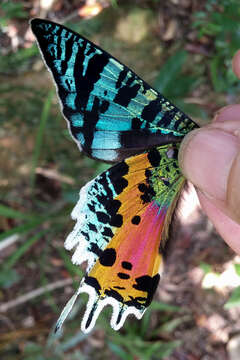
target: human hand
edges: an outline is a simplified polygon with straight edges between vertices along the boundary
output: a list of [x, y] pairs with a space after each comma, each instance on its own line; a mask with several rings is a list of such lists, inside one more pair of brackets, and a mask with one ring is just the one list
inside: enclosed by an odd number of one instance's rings
[[[190, 132], [184, 139], [181, 145], [179, 155], [179, 161], [183, 174], [196, 186], [199, 199], [203, 209], [210, 219], [223, 239], [228, 243], [231, 248], [240, 254], [240, 105], [230, 105], [221, 109], [216, 115], [211, 124]], [[233, 71], [240, 80], [240, 49], [233, 58]]]

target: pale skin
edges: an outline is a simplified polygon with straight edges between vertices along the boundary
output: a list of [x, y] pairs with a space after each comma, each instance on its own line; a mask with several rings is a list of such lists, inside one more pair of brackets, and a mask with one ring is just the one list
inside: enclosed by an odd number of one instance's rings
[[[193, 131], [185, 137], [180, 148], [179, 159], [180, 165], [183, 172], [187, 179], [195, 185], [202, 208], [216, 228], [218, 232], [226, 242], [236, 253], [240, 254], [240, 104], [226, 106], [219, 110], [212, 122], [208, 125]], [[232, 64], [234, 73], [240, 80], [240, 49], [234, 56]]]

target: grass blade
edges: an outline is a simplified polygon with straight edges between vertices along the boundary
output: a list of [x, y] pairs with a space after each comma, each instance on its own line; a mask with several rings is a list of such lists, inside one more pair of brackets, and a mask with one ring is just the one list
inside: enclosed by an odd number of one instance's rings
[[4, 268], [10, 270], [8, 269], [12, 268], [15, 264], [28, 250], [46, 231], [47, 230], [43, 230], [32, 237], [25, 242], [12, 254], [9, 257], [6, 261], [4, 265]]
[[46, 217], [40, 217], [36, 218], [36, 217], [32, 219], [32, 221], [26, 223], [15, 227], [9, 230], [4, 232], [5, 233], [0, 234], [0, 241], [14, 234], [18, 234], [25, 233], [33, 229], [44, 222], [48, 219], [49, 219], [49, 216], [44, 216]]
[[43, 138], [46, 125], [49, 115], [51, 106], [52, 98], [54, 93], [52, 89], [48, 95], [43, 108], [41, 115], [39, 127], [37, 132], [36, 143], [33, 155], [32, 162], [32, 168], [30, 182], [31, 188], [35, 187], [34, 186], [35, 180], [35, 170], [37, 166], [41, 151], [43, 142]]
[[33, 215], [21, 213], [21, 212], [4, 205], [0, 204], [0, 215], [3, 216], [7, 218], [20, 219], [25, 220], [29, 220], [29, 219], [34, 217]]

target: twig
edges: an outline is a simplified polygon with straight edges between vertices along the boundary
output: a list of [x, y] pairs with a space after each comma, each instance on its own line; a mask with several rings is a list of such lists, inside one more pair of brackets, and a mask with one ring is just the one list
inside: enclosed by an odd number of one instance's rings
[[5, 312], [9, 310], [10, 309], [22, 304], [35, 298], [43, 294], [48, 291], [52, 291], [59, 288], [69, 285], [73, 284], [73, 279], [71, 278], [66, 278], [68, 279], [60, 280], [55, 282], [39, 288], [32, 291], [24, 295], [20, 296], [14, 300], [4, 303], [0, 305], [0, 312]]
[[57, 180], [61, 182], [68, 183], [66, 184], [74, 185], [75, 183], [74, 179], [68, 176], [60, 174], [56, 170], [52, 169], [45, 169], [41, 167], [37, 167], [36, 169], [36, 173], [41, 175], [50, 179]]

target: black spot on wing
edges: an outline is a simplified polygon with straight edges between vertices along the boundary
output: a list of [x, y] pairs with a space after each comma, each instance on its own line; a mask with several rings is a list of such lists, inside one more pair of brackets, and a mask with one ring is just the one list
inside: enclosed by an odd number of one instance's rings
[[117, 194], [118, 195], [128, 186], [128, 182], [123, 176], [127, 175], [129, 170], [129, 167], [125, 161], [122, 162], [116, 165], [111, 169], [113, 171], [109, 171], [109, 178], [113, 187]]
[[121, 205], [121, 202], [119, 200], [113, 199], [115, 200], [111, 200], [107, 201], [106, 205], [106, 209], [109, 215], [115, 215], [119, 209]]
[[125, 288], [126, 287], [118, 286], [114, 286], [113, 285], [114, 289], [124, 290]]
[[[172, 120], [178, 111], [178, 110], [175, 106], [174, 108], [170, 110], [165, 112], [159, 123], [160, 123], [162, 127], [170, 128], [169, 127], [170, 125]], [[174, 129], [177, 130], [177, 127], [175, 122], [174, 127]]]
[[90, 231], [98, 232], [97, 231], [97, 229], [95, 225], [91, 223], [89, 223], [88, 226]]
[[152, 175], [151, 171], [148, 169], [146, 169], [145, 172], [146, 181], [149, 185], [150, 179]]
[[135, 216], [131, 219], [132, 224], [137, 225], [140, 223], [141, 219], [141, 217], [137, 215]]
[[116, 253], [115, 249], [111, 248], [106, 248], [102, 253], [99, 259], [99, 261], [102, 266], [106, 266], [109, 267], [113, 266], [116, 260]]
[[143, 108], [141, 116], [141, 118], [145, 120], [150, 123], [153, 122], [158, 113], [161, 112], [162, 108], [162, 106], [158, 97], [157, 99], [153, 100], [147, 105]]
[[89, 234], [83, 231], [81, 231], [81, 233], [85, 238], [85, 240], [86, 238], [88, 242], [90, 239]]
[[108, 237], [112, 238], [114, 234], [113, 234], [112, 230], [108, 227], [105, 227], [102, 233], [102, 235]]
[[85, 283], [89, 285], [95, 289], [98, 294], [100, 294], [101, 287], [96, 278], [88, 276], [87, 275], [84, 279]]
[[149, 161], [152, 167], [158, 167], [160, 165], [161, 157], [161, 156], [158, 150], [157, 149], [153, 149], [149, 151], [147, 155]]
[[150, 183], [150, 181], [148, 184], [140, 183], [138, 186], [139, 191], [143, 194], [139, 197], [142, 199], [143, 203], [147, 203], [152, 201], [152, 198], [156, 195], [154, 190]]
[[136, 117], [132, 119], [132, 129], [135, 130], [139, 130], [141, 127], [142, 121], [138, 118]]
[[121, 227], [123, 224], [123, 218], [121, 214], [116, 214], [115, 216], [111, 217], [110, 224], [112, 226], [117, 227]]
[[124, 68], [123, 69], [119, 74], [116, 84], [116, 88], [119, 89], [121, 86], [127, 74], [127, 70], [128, 69]]
[[123, 297], [116, 291], [112, 289], [108, 290], [110, 289], [106, 289], [105, 292], [106, 295], [114, 298], [120, 302], [123, 303]]
[[142, 291], [147, 292], [147, 297], [146, 301], [145, 306], [149, 306], [152, 300], [154, 294], [156, 290], [160, 279], [160, 275], [158, 274], [153, 277], [149, 276], [150, 275], [145, 275], [135, 279], [137, 284], [134, 284], [133, 287], [138, 290]]
[[132, 264], [130, 262], [124, 261], [122, 263], [122, 267], [127, 270], [131, 270], [132, 268]]
[[130, 278], [131, 277], [127, 274], [119, 272], [117, 275], [120, 279], [125, 279], [126, 280]]
[[91, 243], [90, 246], [89, 251], [95, 254], [99, 257], [100, 257], [103, 251], [101, 250], [97, 244], [93, 243]]
[[109, 222], [110, 216], [109, 218], [108, 214], [105, 213], [100, 211], [97, 211], [96, 214], [99, 222], [104, 223], [104, 224], [109, 223]]
[[138, 186], [139, 191], [141, 192], [145, 192], [147, 189], [147, 185], [143, 183], [140, 183]]
[[138, 82], [136, 85], [130, 86], [126, 85], [120, 88], [117, 93], [114, 99], [114, 102], [122, 106], [127, 107], [129, 104], [131, 100], [135, 98], [141, 86]]
[[87, 205], [89, 209], [91, 212], [95, 212], [95, 206], [89, 203]]

